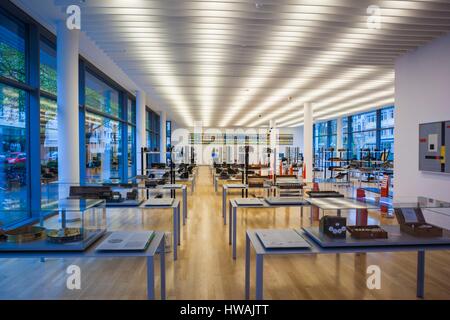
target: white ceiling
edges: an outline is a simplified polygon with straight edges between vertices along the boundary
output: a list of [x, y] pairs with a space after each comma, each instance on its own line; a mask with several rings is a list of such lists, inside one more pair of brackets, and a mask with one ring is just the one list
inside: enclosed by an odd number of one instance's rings
[[[279, 126], [296, 126], [302, 123], [304, 102], [313, 102], [315, 118], [319, 120], [394, 103], [394, 76], [393, 65], [396, 57], [450, 31], [450, 0], [271, 0], [184, 1], [180, 0], [55, 0], [56, 6], [80, 5], [82, 13], [82, 30], [142, 88], [154, 92], [165, 105], [170, 116], [181, 125], [190, 126], [200, 119], [205, 127], [264, 126], [273, 118]], [[381, 8], [381, 29], [370, 29], [367, 24], [367, 9], [372, 4]]]

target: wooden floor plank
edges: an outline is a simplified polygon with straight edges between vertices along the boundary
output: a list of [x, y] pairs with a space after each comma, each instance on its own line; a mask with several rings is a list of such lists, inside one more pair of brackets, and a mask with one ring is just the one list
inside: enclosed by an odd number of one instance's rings
[[[224, 227], [221, 212], [221, 192], [214, 193], [209, 168], [201, 166], [195, 193], [189, 196], [189, 216], [187, 225], [182, 228], [182, 243], [179, 253], [178, 261], [174, 263], [169, 255], [167, 261], [167, 289], [168, 299], [244, 299], [244, 233], [247, 228], [291, 228], [310, 225], [308, 208], [302, 220], [297, 208], [269, 210], [252, 209], [242, 210], [238, 217], [237, 261], [231, 259], [231, 248], [228, 244], [228, 226]], [[265, 264], [265, 299], [415, 299], [416, 253], [372, 253], [368, 254], [315, 255], [296, 257], [267, 257]], [[0, 299], [146, 299], [146, 275], [145, 260], [141, 258], [125, 259], [51, 259], [41, 262], [37, 259], [0, 259]], [[116, 209], [107, 211], [107, 225], [110, 230], [171, 230], [171, 212], [162, 210], [145, 213], [130, 209]], [[425, 294], [427, 299], [450, 299], [450, 253], [440, 251], [427, 254]], [[66, 267], [72, 264], [80, 265], [82, 272], [82, 290], [66, 290]], [[369, 290], [366, 286], [366, 267], [372, 264], [379, 265], [382, 271], [381, 290]], [[370, 219], [377, 222], [380, 218], [379, 212], [371, 212]], [[392, 219], [381, 219], [383, 223], [393, 223]], [[235, 191], [231, 197], [237, 197], [241, 194]], [[354, 219], [354, 215], [350, 214], [349, 220]]]

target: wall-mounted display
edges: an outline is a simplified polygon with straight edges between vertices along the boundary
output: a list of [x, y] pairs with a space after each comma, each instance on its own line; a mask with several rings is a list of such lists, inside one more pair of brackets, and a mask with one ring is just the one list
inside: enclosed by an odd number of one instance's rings
[[450, 173], [450, 161], [448, 160], [450, 157], [450, 148], [446, 148], [450, 143], [450, 121], [444, 121], [442, 122], [437, 122], [421, 124], [419, 126], [419, 170], [424, 171], [435, 172]]

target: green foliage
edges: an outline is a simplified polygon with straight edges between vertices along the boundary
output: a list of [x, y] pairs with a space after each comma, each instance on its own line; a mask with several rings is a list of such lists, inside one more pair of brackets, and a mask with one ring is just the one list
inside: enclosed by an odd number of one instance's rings
[[55, 69], [50, 66], [45, 64], [41, 64], [40, 67], [40, 80], [41, 90], [51, 93], [55, 95], [57, 94], [57, 73]]
[[0, 43], [0, 75], [8, 78], [22, 82], [26, 82], [26, 77], [25, 56], [24, 52], [22, 52], [4, 43]]

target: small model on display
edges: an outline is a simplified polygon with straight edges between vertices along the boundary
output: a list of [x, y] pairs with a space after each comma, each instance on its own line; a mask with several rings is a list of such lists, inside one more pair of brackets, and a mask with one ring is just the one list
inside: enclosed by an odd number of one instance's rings
[[7, 230], [0, 229], [0, 240], [6, 240], [7, 242], [18, 243], [28, 242], [44, 238], [45, 236], [45, 228], [37, 226], [24, 226], [15, 229], [6, 231]]
[[48, 229], [46, 232], [47, 239], [49, 242], [56, 243], [67, 243], [81, 241], [83, 240], [83, 230], [80, 228], [62, 228], [60, 229]]
[[346, 218], [342, 217], [330, 216], [324, 216], [320, 219], [320, 223], [319, 228], [320, 232], [330, 237], [335, 238], [346, 238]]
[[443, 229], [439, 227], [426, 223], [423, 213], [421, 208], [395, 208], [394, 211], [397, 219], [400, 225], [400, 230], [410, 235], [418, 237], [442, 237], [443, 233]]
[[365, 226], [347, 226], [347, 231], [352, 235], [350, 236], [356, 239], [387, 239], [388, 237], [388, 233], [379, 226], [375, 225], [369, 225]]
[[306, 194], [311, 198], [344, 198], [344, 195], [336, 191], [331, 191], [306, 191]]

